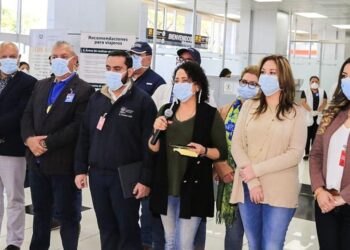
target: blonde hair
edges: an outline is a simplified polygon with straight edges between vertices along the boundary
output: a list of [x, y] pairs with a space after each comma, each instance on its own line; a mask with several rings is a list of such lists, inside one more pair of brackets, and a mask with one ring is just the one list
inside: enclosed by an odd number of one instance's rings
[[248, 73], [255, 75], [258, 77], [259, 77], [259, 67], [256, 65], [250, 65], [246, 67], [245, 67], [241, 74], [240, 78], [242, 79], [245, 74]]

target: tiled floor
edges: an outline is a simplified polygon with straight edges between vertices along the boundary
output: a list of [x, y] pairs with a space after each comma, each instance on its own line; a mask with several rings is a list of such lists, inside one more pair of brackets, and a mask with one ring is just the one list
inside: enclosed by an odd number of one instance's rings
[[[315, 226], [313, 219], [313, 204], [312, 197], [307, 193], [308, 186], [304, 186], [302, 190], [304, 194], [300, 196], [300, 206], [289, 227], [284, 250], [314, 250], [318, 249], [318, 245]], [[79, 245], [79, 249], [84, 250], [96, 250], [100, 249], [99, 237], [96, 219], [93, 208], [83, 212], [83, 214], [80, 240]], [[215, 219], [208, 219], [207, 228], [207, 235], [206, 250], [217, 250], [224, 249], [224, 237], [225, 229], [223, 225], [218, 225], [215, 223]], [[33, 217], [27, 214], [26, 219], [25, 241], [22, 248], [24, 250], [29, 249], [29, 245], [32, 232], [32, 223]], [[303, 162], [299, 165], [300, 173], [299, 175], [301, 183], [308, 185], [310, 182], [308, 171], [308, 166], [307, 162]], [[51, 235], [51, 245], [50, 249], [55, 250], [63, 249], [60, 241], [59, 230], [54, 230]], [[0, 241], [0, 249], [6, 248], [6, 214], [5, 217], [1, 232]], [[92, 208], [92, 203], [89, 191], [84, 189], [83, 196], [83, 205]], [[26, 205], [31, 204], [30, 195], [30, 191], [26, 189]], [[248, 249], [247, 242], [244, 238], [244, 245], [243, 249]]]

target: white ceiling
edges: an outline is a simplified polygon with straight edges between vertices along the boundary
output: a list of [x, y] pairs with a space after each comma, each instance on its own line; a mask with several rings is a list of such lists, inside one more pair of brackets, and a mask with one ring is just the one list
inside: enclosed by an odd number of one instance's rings
[[[278, 3], [259, 3], [252, 0], [228, 0], [229, 13], [234, 14], [239, 14], [241, 9], [241, 2], [243, 6], [244, 5], [250, 4], [253, 9], [277, 9], [288, 13], [291, 12], [317, 12], [323, 15], [328, 16], [328, 21], [334, 23], [343, 23], [350, 22], [350, 0], [284, 0]], [[220, 14], [224, 13], [225, 0], [197, 0], [197, 7], [198, 11], [200, 11], [212, 14]], [[192, 9], [193, 5], [193, 0], [180, 0], [178, 1], [185, 2], [185, 4], [171, 4], [179, 7], [184, 8]]]

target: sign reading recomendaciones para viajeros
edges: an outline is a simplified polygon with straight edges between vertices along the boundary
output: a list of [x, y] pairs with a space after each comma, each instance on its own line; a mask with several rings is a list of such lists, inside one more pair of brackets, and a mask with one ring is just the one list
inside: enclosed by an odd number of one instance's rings
[[114, 50], [120, 49], [123, 50], [128, 50], [132, 47], [136, 40], [136, 35], [130, 35], [110, 33], [81, 33], [80, 44], [79, 72], [81, 78], [90, 83], [96, 88], [100, 88], [105, 83], [106, 59], [108, 53]]

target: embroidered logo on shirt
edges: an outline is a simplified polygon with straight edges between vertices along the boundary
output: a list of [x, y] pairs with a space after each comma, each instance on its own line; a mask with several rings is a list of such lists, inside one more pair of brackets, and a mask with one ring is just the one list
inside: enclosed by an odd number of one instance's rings
[[154, 84], [150, 82], [149, 82], [148, 82], [145, 84], [150, 86]]
[[121, 107], [120, 111], [119, 112], [119, 116], [127, 117], [129, 118], [133, 118], [133, 115], [134, 111], [129, 109], [125, 107]]

